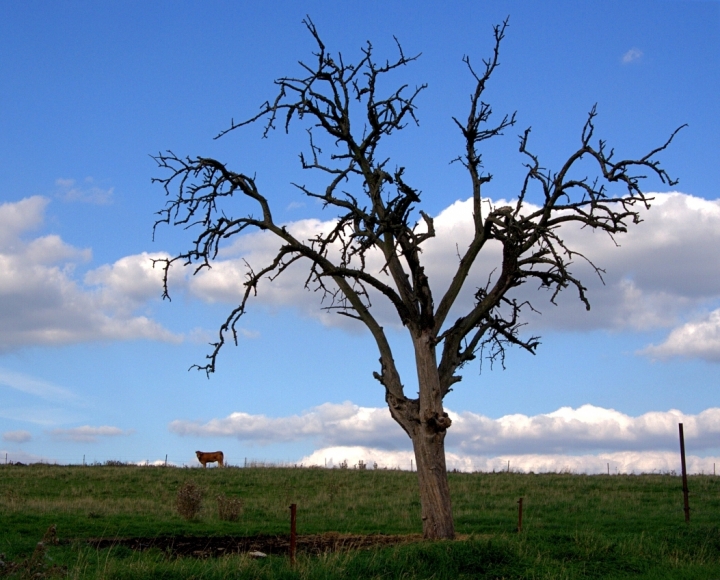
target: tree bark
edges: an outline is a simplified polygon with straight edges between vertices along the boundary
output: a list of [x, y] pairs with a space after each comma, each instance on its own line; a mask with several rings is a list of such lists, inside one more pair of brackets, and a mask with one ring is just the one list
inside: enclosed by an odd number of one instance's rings
[[413, 337], [419, 392], [418, 416], [409, 432], [412, 440], [416, 460], [422, 511], [423, 533], [426, 539], [454, 539], [454, 528], [446, 465], [444, 443], [447, 430], [451, 422], [442, 405], [443, 396], [441, 388], [435, 348], [435, 338], [432, 332], [424, 331]]
[[422, 513], [423, 534], [426, 539], [453, 539], [455, 535], [449, 487], [447, 477], [444, 446], [445, 432], [427, 433], [425, 428], [421, 426], [412, 438], [416, 462]]

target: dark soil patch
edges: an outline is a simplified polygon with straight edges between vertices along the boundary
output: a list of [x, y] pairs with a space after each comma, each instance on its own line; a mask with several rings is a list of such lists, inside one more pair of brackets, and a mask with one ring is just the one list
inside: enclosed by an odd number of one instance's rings
[[[289, 554], [290, 536], [259, 535], [250, 537], [224, 536], [162, 536], [150, 538], [92, 538], [87, 540], [89, 544], [99, 549], [122, 546], [139, 551], [157, 548], [172, 556], [190, 556], [199, 558], [218, 557], [229, 554], [239, 554], [257, 551], [267, 554]], [[298, 535], [296, 539], [297, 552], [315, 555], [330, 552], [345, 551], [421, 541], [422, 535], [407, 535], [403, 536], [375, 534], [369, 535], [359, 535], [332, 533], [314, 535]]]

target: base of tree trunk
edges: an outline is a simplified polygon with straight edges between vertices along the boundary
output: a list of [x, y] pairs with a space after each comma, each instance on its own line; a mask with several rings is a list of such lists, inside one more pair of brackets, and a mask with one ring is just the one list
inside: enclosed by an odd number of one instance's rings
[[455, 535], [450, 494], [447, 476], [444, 445], [445, 432], [432, 434], [420, 433], [412, 439], [417, 465], [417, 470], [422, 511], [423, 534], [426, 539], [454, 539]]

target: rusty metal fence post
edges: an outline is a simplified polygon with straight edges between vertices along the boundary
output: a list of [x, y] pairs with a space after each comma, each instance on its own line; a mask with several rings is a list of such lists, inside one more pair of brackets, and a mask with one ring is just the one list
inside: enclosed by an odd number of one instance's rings
[[296, 504], [290, 504], [291, 520], [290, 549], [290, 558], [291, 566], [295, 566], [296, 552]]
[[688, 524], [690, 520], [690, 513], [689, 502], [686, 465], [685, 450], [683, 426], [683, 423], [679, 423], [679, 432], [681, 455], [681, 460], [682, 476], [684, 500], [684, 504], [685, 520]]

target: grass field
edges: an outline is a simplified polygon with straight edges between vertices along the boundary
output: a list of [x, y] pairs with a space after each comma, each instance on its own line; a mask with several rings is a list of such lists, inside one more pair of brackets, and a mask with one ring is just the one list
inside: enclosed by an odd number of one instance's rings
[[[720, 580], [720, 476], [690, 476], [691, 524], [684, 523], [681, 478], [667, 475], [589, 476], [568, 474], [454, 473], [449, 475], [458, 540], [450, 542], [421, 542], [411, 535], [422, 532], [416, 474], [408, 472], [277, 468], [192, 469], [125, 466], [7, 466], [0, 466], [0, 553], [4, 553], [0, 576], [36, 578], [278, 578], [554, 578], [643, 578]], [[87, 542], [89, 538], [128, 538], [288, 535], [290, 503], [297, 503], [298, 534], [384, 534], [408, 536], [409, 541], [395, 545], [320, 554], [299, 553], [294, 569], [283, 554], [255, 560], [243, 554], [204, 559], [174, 555], [156, 548], [139, 552], [120, 544], [100, 549]], [[207, 492], [200, 516], [187, 522], [176, 511], [177, 490], [191, 479]], [[243, 512], [237, 522], [219, 520], [216, 497], [220, 494], [243, 500]], [[60, 542], [36, 552], [36, 544], [53, 524]], [[523, 497], [523, 532], [517, 533], [517, 499]]]

